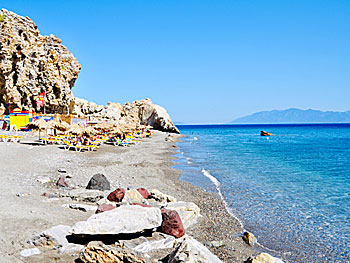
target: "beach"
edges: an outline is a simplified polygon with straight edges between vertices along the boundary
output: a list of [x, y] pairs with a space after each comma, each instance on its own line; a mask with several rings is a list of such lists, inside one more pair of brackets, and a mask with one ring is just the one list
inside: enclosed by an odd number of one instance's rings
[[[152, 138], [143, 138], [141, 144], [128, 147], [116, 147], [112, 145], [104, 145], [96, 152], [85, 152], [65, 151], [57, 145], [35, 146], [24, 143], [34, 138], [25, 138], [22, 144], [6, 143], [0, 143], [1, 175], [2, 182], [0, 186], [1, 200], [0, 230], [1, 234], [1, 253], [4, 262], [23, 262], [20, 252], [24, 249], [34, 247], [25, 242], [32, 236], [57, 225], [65, 225], [72, 226], [78, 221], [86, 220], [94, 211], [83, 212], [62, 206], [73, 201], [66, 198], [48, 198], [41, 195], [57, 195], [61, 190], [54, 184], [65, 170], [65, 176], [69, 175], [67, 181], [69, 187], [80, 188], [84, 189], [93, 175], [99, 173], [105, 174], [111, 184], [111, 190], [120, 187], [133, 189], [143, 187], [150, 190], [157, 189], [162, 192], [174, 196], [177, 200], [194, 202], [200, 207], [202, 216], [195, 225], [190, 227], [186, 233], [192, 236], [203, 244], [213, 241], [221, 241], [225, 246], [208, 248], [224, 262], [244, 262], [248, 257], [258, 253], [245, 243], [241, 238], [242, 230], [239, 222], [226, 211], [224, 204], [215, 193], [210, 193], [179, 179], [181, 171], [171, 168], [176, 160], [173, 156], [176, 152], [175, 140], [179, 139], [180, 135], [171, 135], [170, 139], [166, 133], [156, 131]], [[78, 257], [76, 253], [60, 255], [55, 249], [40, 248], [41, 254], [26, 258], [25, 262], [72, 262]]]

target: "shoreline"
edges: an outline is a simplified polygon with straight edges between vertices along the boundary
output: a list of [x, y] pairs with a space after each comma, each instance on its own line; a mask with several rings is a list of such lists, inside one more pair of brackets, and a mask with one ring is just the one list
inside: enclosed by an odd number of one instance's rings
[[[214, 193], [216, 196], [218, 202], [222, 202], [223, 203], [227, 213], [236, 221], [238, 222], [242, 230], [241, 233], [248, 231], [245, 227], [243, 222], [238, 218], [229, 206], [222, 193], [220, 188], [220, 184], [221, 184], [214, 176], [210, 174], [210, 172], [198, 166], [198, 167], [201, 171], [201, 174], [211, 182], [215, 188], [217, 192], [217, 194]], [[255, 252], [255, 254], [264, 252], [267, 253], [267, 252], [272, 253], [272, 255], [277, 257], [280, 258], [283, 256], [282, 253], [272, 248], [267, 247], [262, 244], [257, 239], [255, 246], [250, 248]], [[204, 191], [208, 193], [212, 193], [204, 188], [205, 187], [197, 186], [196, 184], [189, 181], [184, 180], [179, 177], [179, 180], [190, 184], [195, 187], [197, 187]], [[188, 135], [181, 135], [177, 141], [176, 142], [176, 143], [181, 142], [181, 137], [184, 137]], [[286, 261], [284, 262], [290, 262], [285, 258], [282, 259]], [[175, 154], [182, 154], [182, 152], [178, 152]], [[185, 163], [181, 165], [186, 165]], [[176, 163], [174, 164], [178, 164], [180, 163]], [[177, 157], [174, 158], [178, 159]]]
[[[166, 133], [156, 132], [152, 138], [143, 140], [142, 144], [124, 148], [106, 145], [97, 152], [78, 153], [71, 151], [67, 152], [54, 145], [40, 147], [23, 144], [0, 143], [0, 158], [5, 161], [0, 167], [3, 183], [0, 189], [3, 202], [1, 206], [3, 212], [0, 216], [0, 229], [3, 234], [0, 240], [2, 247], [0, 251], [4, 258], [5, 262], [23, 262], [18, 252], [26, 248], [32, 248], [26, 242], [30, 237], [56, 225], [72, 225], [78, 221], [86, 220], [93, 212], [83, 212], [62, 207], [69, 201], [65, 198], [49, 199], [41, 196], [44, 192], [55, 194], [58, 189], [51, 186], [60, 175], [58, 169], [66, 169], [70, 177], [68, 184], [83, 189], [94, 173], [103, 173], [111, 183], [112, 189], [119, 187], [132, 188], [143, 187], [150, 190], [155, 189], [173, 196], [179, 200], [193, 202], [201, 208], [202, 218], [193, 226], [189, 228], [186, 232], [203, 244], [214, 241], [220, 241], [226, 245], [219, 247], [207, 247], [224, 262], [243, 262], [251, 256], [258, 254], [258, 249], [251, 247], [244, 242], [239, 234], [243, 231], [238, 221], [227, 212], [224, 202], [216, 195], [180, 179], [181, 171], [172, 167], [176, 158], [175, 143], [166, 139]], [[47, 262], [59, 256], [60, 262], [72, 262], [72, 255], [57, 255], [57, 251], [43, 249], [41, 254], [26, 258], [26, 262]], [[38, 181], [44, 177], [51, 178], [51, 184], [43, 184]], [[175, 138], [181, 135], [170, 135]]]

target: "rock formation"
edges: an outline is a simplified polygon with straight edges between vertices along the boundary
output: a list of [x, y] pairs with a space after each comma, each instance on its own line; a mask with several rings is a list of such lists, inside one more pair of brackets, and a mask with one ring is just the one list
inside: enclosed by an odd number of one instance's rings
[[179, 133], [165, 109], [158, 105], [153, 104], [149, 99], [136, 101], [123, 105], [111, 102], [104, 106], [79, 98], [75, 98], [71, 90], [80, 72], [81, 66], [77, 60], [61, 42], [59, 38], [53, 35], [47, 36], [41, 36], [36, 24], [30, 18], [20, 16], [3, 8], [0, 13], [0, 116], [9, 111], [7, 105], [11, 102], [11, 108], [20, 108], [24, 110], [32, 109], [36, 112], [41, 112], [42, 108], [38, 107], [36, 103], [41, 93], [45, 91], [45, 109], [46, 113], [72, 114], [78, 117], [87, 118], [93, 121], [109, 121], [117, 124], [150, 125], [159, 130]]
[[28, 17], [23, 17], [2, 8], [0, 12], [0, 91], [2, 96], [0, 98], [0, 114], [4, 113], [7, 104], [10, 103], [12, 108], [18, 107], [24, 110], [34, 109], [35, 111], [39, 111], [36, 102], [41, 92], [46, 92], [45, 97], [45, 103], [47, 112], [67, 113], [69, 107], [74, 101], [74, 97], [71, 91], [80, 71], [81, 67], [77, 60], [61, 42], [59, 38], [53, 35], [47, 36], [42, 36], [35, 23]]

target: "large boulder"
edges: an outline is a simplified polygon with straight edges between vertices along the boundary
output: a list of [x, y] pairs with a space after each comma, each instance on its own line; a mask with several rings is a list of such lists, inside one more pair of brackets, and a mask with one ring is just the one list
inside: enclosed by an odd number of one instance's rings
[[44, 247], [57, 248], [62, 247], [68, 245], [68, 241], [66, 237], [69, 233], [71, 231], [71, 227], [70, 226], [62, 225], [58, 225], [46, 230], [39, 234], [34, 236], [28, 240], [27, 239], [27, 243], [28, 243], [35, 246], [40, 246]]
[[167, 203], [166, 209], [167, 208], [168, 209], [177, 211], [180, 217], [184, 227], [186, 229], [191, 226], [195, 224], [200, 216], [200, 209], [195, 203], [191, 202], [186, 202], [180, 201], [178, 202], [173, 202]]
[[122, 188], [118, 188], [112, 192], [108, 195], [107, 199], [112, 202], [121, 202], [123, 199], [125, 194], [125, 190]]
[[102, 263], [123, 263], [127, 262], [140, 263], [145, 263], [146, 261], [137, 255], [133, 252], [127, 250], [101, 244], [89, 244], [83, 251], [80, 255], [80, 262], [89, 263], [93, 262]]
[[151, 237], [146, 237], [142, 236], [138, 238], [129, 240], [124, 240], [120, 241], [123, 247], [133, 249], [131, 250], [136, 251], [142, 253], [147, 253], [153, 250], [168, 249], [169, 249], [173, 248], [176, 243], [176, 241], [175, 237], [165, 234], [157, 232], [153, 232]]
[[171, 254], [168, 259], [167, 263], [183, 263], [181, 262], [195, 263], [199, 262], [204, 263], [221, 263], [221, 260], [214, 255], [204, 246], [199, 242], [191, 237], [185, 237], [182, 242], [178, 244], [174, 251]]
[[126, 191], [125, 195], [123, 199], [123, 201], [128, 203], [130, 204], [135, 203], [144, 204], [148, 205], [149, 204], [146, 199], [142, 196], [138, 190], [134, 189]]
[[181, 219], [177, 212], [174, 210], [163, 209], [165, 208], [161, 209], [162, 217], [162, 223], [160, 229], [161, 232], [166, 234], [171, 235], [177, 238], [184, 236], [185, 232]]
[[95, 174], [90, 180], [87, 185], [86, 189], [91, 189], [103, 191], [108, 190], [110, 190], [110, 183], [106, 177], [102, 174]]
[[152, 207], [151, 208], [138, 206], [121, 206], [112, 210], [97, 214], [93, 215], [86, 221], [82, 221], [75, 224], [72, 228], [72, 234], [77, 235], [94, 235], [113, 234], [111, 235], [120, 234], [137, 233], [144, 230], [148, 230], [159, 227], [162, 223], [162, 217], [160, 209]]
[[60, 39], [54, 35], [46, 36], [42, 36], [36, 24], [28, 17], [23, 17], [12, 12], [2, 9], [0, 13], [1, 18], [0, 23], [0, 103], [1, 115], [10, 102], [12, 108], [18, 107], [24, 110], [34, 109], [36, 111], [41, 110], [35, 105], [41, 92], [45, 92], [45, 108], [47, 113], [67, 113], [69, 108], [74, 104], [74, 97], [71, 91], [82, 67], [70, 51], [62, 44]]

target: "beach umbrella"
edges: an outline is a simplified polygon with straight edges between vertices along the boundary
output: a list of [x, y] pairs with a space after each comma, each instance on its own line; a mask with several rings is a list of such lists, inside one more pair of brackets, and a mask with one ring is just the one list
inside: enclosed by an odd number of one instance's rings
[[110, 131], [110, 134], [122, 134], [123, 133], [121, 129], [117, 127], [114, 127], [116, 128], [112, 128], [114, 129]]
[[58, 130], [65, 131], [69, 130], [70, 126], [71, 127], [67, 122], [60, 120], [59, 122], [59, 126], [57, 128]]
[[99, 123], [95, 125], [94, 126], [95, 129], [104, 130], [109, 130], [113, 128], [113, 124], [102, 122], [104, 123]]
[[84, 129], [84, 134], [90, 135], [92, 134], [96, 134], [98, 133], [98, 129], [97, 131], [94, 127], [91, 126], [89, 126]]
[[39, 119], [33, 122], [31, 122], [27, 124], [26, 125], [26, 126], [28, 129], [37, 130], [39, 131], [39, 147], [40, 145], [40, 131], [45, 130], [46, 130], [48, 126], [47, 127], [47, 123], [43, 118], [39, 118]]
[[76, 124], [72, 125], [68, 131], [66, 133], [78, 136], [81, 136], [84, 132], [85, 129], [84, 128], [81, 124], [77, 123], [79, 124]]

